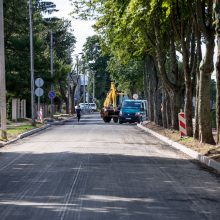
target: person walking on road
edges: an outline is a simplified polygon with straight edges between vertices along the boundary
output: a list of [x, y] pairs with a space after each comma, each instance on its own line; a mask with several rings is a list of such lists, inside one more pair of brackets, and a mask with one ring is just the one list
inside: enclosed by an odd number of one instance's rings
[[79, 123], [81, 116], [81, 111], [82, 111], [79, 105], [77, 107], [76, 105], [76, 109], [75, 107], [76, 111], [78, 122]]

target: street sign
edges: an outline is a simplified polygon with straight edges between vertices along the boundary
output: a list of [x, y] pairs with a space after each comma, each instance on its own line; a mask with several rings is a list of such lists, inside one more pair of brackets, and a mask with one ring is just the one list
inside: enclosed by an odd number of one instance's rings
[[138, 94], [133, 94], [133, 99], [138, 99]]
[[48, 96], [50, 99], [54, 99], [56, 96], [55, 92], [54, 91], [50, 91], [48, 94]]
[[41, 78], [37, 78], [35, 81], [35, 85], [38, 87], [42, 87], [44, 83], [43, 79]]
[[39, 97], [43, 95], [44, 93], [44, 92], [42, 88], [39, 88], [35, 89], [35, 95]]

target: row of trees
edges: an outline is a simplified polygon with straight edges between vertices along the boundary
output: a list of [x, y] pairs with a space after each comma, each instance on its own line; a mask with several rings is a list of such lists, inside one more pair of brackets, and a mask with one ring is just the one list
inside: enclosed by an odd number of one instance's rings
[[[66, 95], [68, 87], [67, 82], [67, 77], [71, 70], [71, 52], [73, 51], [75, 43], [75, 38], [72, 32], [70, 21], [51, 16], [51, 15], [56, 9], [55, 3], [42, 0], [33, 0], [33, 25], [34, 59], [34, 72], [35, 78], [41, 77], [45, 81], [44, 88], [44, 95], [41, 100], [45, 103], [51, 103], [47, 95], [50, 90], [51, 82], [55, 85], [56, 96], [55, 103], [60, 106], [65, 101], [68, 105], [68, 101]], [[27, 112], [30, 116], [30, 96], [31, 89], [30, 60], [29, 27], [28, 0], [4, 0], [4, 22], [5, 44], [6, 70], [6, 79], [7, 99], [9, 103], [11, 98], [15, 97], [27, 100], [28, 106]], [[53, 32], [54, 73], [52, 78], [50, 71], [50, 31]]]
[[[132, 87], [132, 83], [136, 84], [138, 77], [143, 75], [138, 73], [141, 69], [138, 64], [142, 62], [144, 71], [144, 89], [149, 105], [149, 119], [165, 127], [169, 127], [173, 129], [178, 129], [178, 114], [182, 108], [184, 110], [186, 119], [187, 135], [206, 143], [215, 144], [212, 132], [210, 105], [210, 97], [211, 75], [214, 69], [213, 59], [215, 43], [215, 34], [219, 39], [219, 22], [220, 16], [219, 7], [219, 0], [190, 0], [192, 1], [178, 0], [173, 1], [167, 0], [151, 0], [147, 1], [137, 0], [101, 0], [91, 1], [86, 0], [82, 1], [72, 1], [74, 6], [74, 13], [78, 13], [78, 16], [85, 19], [95, 17], [97, 20], [95, 27], [102, 38], [102, 47], [111, 57], [108, 67], [111, 71], [111, 74], [116, 77], [123, 87], [126, 80], [127, 88], [133, 89], [141, 86], [136, 86]], [[216, 79], [217, 91], [216, 114], [218, 134], [219, 137], [220, 113], [220, 97], [219, 93], [220, 89], [220, 82], [219, 73], [220, 69], [219, 54], [216, 66]], [[192, 120], [195, 116], [195, 125], [194, 130]], [[195, 106], [193, 106], [193, 97], [195, 97], [196, 102]], [[129, 78], [129, 68], [132, 72]], [[128, 67], [127, 71], [123, 66]], [[201, 50], [203, 46], [206, 50]]]

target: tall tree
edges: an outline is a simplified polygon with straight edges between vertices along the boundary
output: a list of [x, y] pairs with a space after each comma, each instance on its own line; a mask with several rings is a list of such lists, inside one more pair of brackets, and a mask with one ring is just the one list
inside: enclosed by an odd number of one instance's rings
[[[92, 82], [96, 84], [94, 86], [95, 92], [95, 96], [98, 101], [102, 103], [110, 86], [110, 79], [109, 72], [107, 69], [108, 62], [109, 60], [109, 56], [108, 54], [104, 54], [101, 46], [102, 42], [100, 36], [96, 35], [87, 38], [86, 42], [84, 45], [83, 50], [85, 54], [85, 58], [84, 56], [85, 61], [88, 65], [87, 66], [87, 70], [88, 70], [90, 82], [93, 81], [93, 76], [94, 78], [94, 82]], [[91, 82], [88, 87], [89, 91], [89, 95], [93, 93], [93, 87]]]
[[212, 132], [211, 120], [210, 101], [210, 95], [211, 75], [214, 69], [213, 59], [214, 51], [214, 30], [212, 13], [213, 11], [213, 1], [209, 0], [205, 1], [197, 0], [196, 3], [196, 8], [197, 20], [198, 26], [203, 35], [205, 40], [206, 52], [204, 57], [200, 65], [200, 74], [199, 89], [198, 104], [199, 134], [199, 138], [200, 142], [203, 142], [211, 144], [215, 144]]

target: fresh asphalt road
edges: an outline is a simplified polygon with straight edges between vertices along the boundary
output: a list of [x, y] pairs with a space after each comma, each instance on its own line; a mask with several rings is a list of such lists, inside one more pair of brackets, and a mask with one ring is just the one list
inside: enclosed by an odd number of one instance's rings
[[146, 220], [157, 219], [168, 220], [179, 219], [194, 220], [211, 219], [215, 220], [220, 219], [220, 184], [219, 177], [202, 168], [199, 164], [193, 162], [181, 153], [175, 150], [141, 130], [134, 124], [125, 124], [121, 125], [112, 123], [104, 124], [97, 114], [84, 115], [79, 124], [74, 120], [62, 125], [53, 127], [0, 149], [0, 220]]

